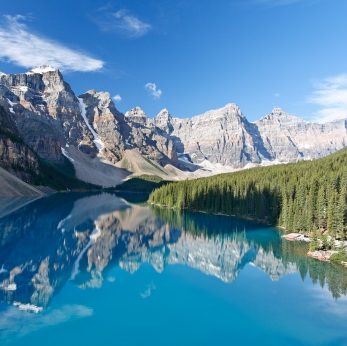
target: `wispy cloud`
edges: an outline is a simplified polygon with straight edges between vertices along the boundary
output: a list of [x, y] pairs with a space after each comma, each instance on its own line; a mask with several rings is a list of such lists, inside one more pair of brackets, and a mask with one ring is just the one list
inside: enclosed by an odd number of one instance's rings
[[340, 74], [340, 75], [332, 77], [327, 78], [321, 81], [315, 82], [313, 84], [315, 91], [309, 96], [308, 101], [321, 107], [321, 109], [316, 112], [315, 117], [311, 120], [322, 123], [329, 121], [332, 121], [341, 118], [347, 118], [347, 74]]
[[280, 94], [279, 93], [275, 93], [274, 96], [276, 97], [280, 97]]
[[150, 283], [144, 291], [140, 293], [140, 296], [143, 298], [147, 298], [151, 296], [153, 290], [156, 289], [156, 288], [153, 282], [151, 283]]
[[120, 95], [118, 94], [114, 96], [113, 99], [114, 100], [118, 102], [120, 102], [122, 99]]
[[342, 295], [337, 299], [332, 299], [331, 293], [326, 285], [322, 289], [318, 284], [313, 286], [309, 286], [309, 292], [310, 296], [314, 299], [311, 304], [313, 309], [316, 309], [326, 314], [335, 315], [339, 317], [345, 317], [345, 307], [347, 303], [347, 297]]
[[38, 314], [23, 313], [23, 311], [18, 310], [18, 308], [11, 306], [1, 313], [0, 318], [0, 340], [5, 338], [9, 334], [15, 334], [18, 336], [22, 336], [31, 333], [49, 326], [57, 325], [68, 321], [75, 318], [91, 317], [93, 313], [93, 309], [87, 307], [82, 305], [66, 305], [57, 309], [44, 311]]
[[114, 13], [107, 14], [101, 18], [93, 20], [99, 25], [101, 30], [106, 31], [113, 31], [121, 34], [126, 37], [133, 38], [137, 38], [142, 36], [148, 33], [152, 27], [151, 25], [142, 21], [135, 16], [130, 14], [125, 10], [120, 10]]
[[104, 62], [100, 60], [92, 58], [85, 53], [70, 49], [55, 41], [30, 33], [28, 28], [23, 22], [26, 18], [20, 15], [12, 16], [4, 16], [5, 22], [0, 28], [0, 59], [13, 64], [27, 68], [40, 65], [50, 65], [63, 71], [81, 71], [85, 72], [98, 70], [103, 67]]
[[162, 93], [162, 92], [159, 88], [158, 90], [156, 84], [152, 83], [148, 83], [145, 85], [145, 89], [149, 92], [150, 95], [154, 97], [154, 99], [159, 99], [161, 97]]

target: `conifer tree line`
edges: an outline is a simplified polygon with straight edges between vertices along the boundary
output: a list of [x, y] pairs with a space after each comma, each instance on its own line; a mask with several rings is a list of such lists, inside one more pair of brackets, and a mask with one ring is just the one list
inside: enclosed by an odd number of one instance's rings
[[149, 202], [162, 206], [173, 208], [224, 214], [255, 219], [273, 225], [281, 226], [290, 231], [315, 232], [327, 230], [330, 235], [338, 239], [346, 238], [347, 225], [346, 210], [347, 180], [347, 147], [335, 153], [323, 158], [311, 161], [302, 161], [297, 163], [255, 168], [237, 172], [192, 180], [187, 180], [168, 184], [153, 191], [149, 198]]

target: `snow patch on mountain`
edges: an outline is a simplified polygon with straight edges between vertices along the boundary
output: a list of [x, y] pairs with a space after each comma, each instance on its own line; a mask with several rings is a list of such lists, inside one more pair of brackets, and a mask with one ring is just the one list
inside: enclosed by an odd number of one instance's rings
[[18, 103], [13, 103], [12, 101], [7, 98], [7, 100], [11, 107], [12, 107]]
[[79, 254], [74, 264], [74, 265], [70, 279], [70, 280], [74, 280], [76, 276], [79, 272], [79, 268], [80, 262], [84, 253], [88, 250], [101, 234], [101, 230], [100, 230], [95, 221], [95, 227], [89, 238], [91, 239], [89, 241]]
[[99, 150], [99, 152], [104, 148], [104, 144], [100, 139], [98, 135], [89, 123], [89, 122], [86, 116], [86, 110], [87, 106], [84, 103], [82, 98], [78, 98], [80, 105], [81, 114], [85, 122], [89, 129], [92, 133], [94, 138], [93, 142], [94, 142], [96, 146]]
[[61, 148], [62, 154], [66, 157], [72, 162], [76, 161], [68, 155], [67, 151], [63, 148]]

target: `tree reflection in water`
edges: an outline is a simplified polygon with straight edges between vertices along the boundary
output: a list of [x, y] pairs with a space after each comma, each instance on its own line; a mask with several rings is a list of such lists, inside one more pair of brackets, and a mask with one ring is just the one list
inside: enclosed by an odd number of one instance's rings
[[270, 276], [272, 280], [278, 280], [285, 275], [299, 271], [302, 279], [309, 276], [314, 284], [327, 285], [334, 298], [346, 295], [347, 276], [346, 269], [338, 265], [320, 262], [306, 256], [307, 244], [283, 241], [280, 232], [275, 229], [249, 221], [223, 216], [184, 212], [156, 208], [143, 203], [133, 204], [139, 200], [133, 199], [130, 204], [124, 199], [108, 193], [86, 194], [57, 194], [37, 200], [1, 217], [0, 224], [0, 301], [28, 303], [46, 308], [55, 294], [59, 292], [69, 279], [81, 288], [94, 287], [101, 287], [104, 279], [113, 267], [118, 266], [130, 272], [138, 270], [142, 263], [148, 262], [159, 272], [163, 271], [167, 265], [179, 263], [195, 268], [208, 275], [212, 275], [228, 283], [233, 282], [244, 267], [248, 264], [255, 266]]

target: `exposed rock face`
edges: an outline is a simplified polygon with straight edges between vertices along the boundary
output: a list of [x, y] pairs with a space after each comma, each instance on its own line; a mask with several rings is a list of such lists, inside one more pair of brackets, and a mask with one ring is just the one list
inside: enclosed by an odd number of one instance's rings
[[234, 104], [229, 104], [220, 109], [207, 112], [189, 119], [181, 119], [173, 118], [165, 111], [160, 112], [153, 122], [164, 131], [169, 133], [174, 140], [179, 154], [187, 154], [192, 163], [200, 164], [204, 161], [207, 160], [214, 164], [219, 163], [223, 165], [235, 167], [242, 167], [249, 162], [260, 163], [261, 159], [258, 153], [259, 150], [264, 151], [262, 147], [258, 149], [256, 145], [259, 140], [256, 135], [252, 135], [252, 126], [243, 115], [240, 109]]
[[84, 150], [95, 155], [96, 151], [95, 145], [92, 141], [93, 138], [82, 118], [78, 100], [68, 84], [64, 81], [60, 72], [51, 68], [41, 67], [22, 74], [4, 74], [0, 76], [0, 93], [3, 97], [0, 101], [3, 106], [10, 111], [16, 124], [20, 134], [28, 145], [32, 147], [39, 155], [54, 162], [59, 163], [63, 162], [61, 147], [68, 143], [75, 145], [80, 145], [80, 150], [83, 150], [85, 145], [91, 149]]
[[165, 133], [170, 134], [174, 131], [173, 123], [173, 119], [168, 110], [166, 109], [161, 110], [158, 115], [152, 120], [154, 125], [156, 126], [165, 132]]
[[172, 139], [161, 132], [159, 128], [156, 127], [150, 119], [148, 119], [146, 114], [140, 107], [135, 107], [135, 108], [125, 113], [125, 118], [126, 126], [123, 127], [123, 133], [130, 136], [124, 139], [128, 149], [136, 147], [142, 155], [143, 155], [147, 158], [156, 162], [163, 166], [170, 163], [176, 165], [178, 162], [176, 149]]
[[207, 112], [189, 119], [172, 118], [167, 110], [163, 110], [153, 119], [153, 123], [169, 136], [174, 142], [179, 156], [184, 159], [196, 164], [204, 164], [205, 159], [211, 163], [240, 169], [248, 164], [268, 164], [272, 162], [295, 162], [299, 160], [315, 159], [332, 153], [344, 147], [347, 141], [346, 120], [344, 119], [324, 124], [311, 123], [286, 113], [277, 107], [269, 114], [254, 123], [249, 123], [235, 104], [227, 104], [225, 107]]
[[86, 117], [93, 130], [99, 136], [102, 143], [102, 149], [99, 155], [115, 164], [124, 157], [126, 149], [135, 149], [142, 155], [148, 159], [155, 161], [163, 166], [169, 163], [173, 164], [177, 164], [177, 154], [172, 140], [166, 136], [162, 135], [159, 131], [151, 122], [143, 110], [137, 107], [129, 111], [124, 115], [117, 110], [111, 98], [109, 93], [101, 92], [96, 92], [92, 90], [78, 96], [86, 106]]
[[88, 121], [100, 138], [103, 144], [102, 152], [102, 156], [115, 163], [121, 160], [124, 149], [123, 137], [120, 132], [120, 123], [124, 122], [124, 115], [118, 111], [110, 97], [110, 94], [105, 92], [97, 92], [94, 90], [90, 90], [78, 97], [83, 100], [83, 102], [86, 106], [86, 116]]
[[144, 125], [146, 125], [149, 119], [148, 120], [146, 113], [138, 106], [130, 110], [125, 113], [125, 117], [127, 117], [128, 121], [138, 123]]
[[[127, 175], [125, 171], [120, 172], [119, 167], [130, 169], [130, 165], [123, 165], [129, 151], [137, 152], [133, 156], [141, 155], [151, 164], [150, 160], [163, 167], [168, 164], [175, 173], [165, 172], [170, 179], [204, 176], [222, 172], [221, 168], [228, 171], [245, 167], [318, 158], [334, 152], [345, 146], [347, 138], [347, 120], [339, 120], [324, 124], [313, 124], [288, 114], [276, 107], [272, 112], [254, 123], [249, 123], [236, 104], [231, 103], [222, 108], [187, 119], [173, 118], [167, 109], [163, 109], [155, 118], [149, 119], [141, 108], [136, 107], [123, 114], [118, 111], [108, 93], [91, 90], [77, 97], [59, 71], [46, 65], [21, 74], [0, 74], [0, 103], [11, 116], [11, 124], [28, 145], [42, 157], [57, 163], [63, 163], [63, 154], [71, 159], [80, 178], [90, 182], [106, 186], [116, 185]], [[104, 177], [95, 178], [94, 170], [101, 170], [100, 165], [101, 161], [110, 167], [103, 166], [103, 174], [110, 176], [109, 169], [116, 170], [110, 174], [117, 178], [103, 183]], [[8, 149], [11, 144], [2, 142], [0, 150], [0, 157], [10, 156]], [[12, 158], [30, 154], [21, 152], [15, 144]], [[186, 174], [176, 168], [191, 172]], [[88, 170], [88, 178], [82, 172]], [[150, 170], [143, 171], [152, 174]]]
[[38, 174], [38, 157], [24, 143], [20, 136], [16, 125], [4, 108], [0, 106], [0, 167], [4, 168], [24, 181], [29, 183], [33, 181], [34, 176]]
[[293, 162], [304, 159], [314, 159], [322, 157], [332, 153], [344, 147], [347, 142], [346, 119], [338, 120], [324, 124], [311, 123], [290, 115], [284, 112], [276, 106], [272, 112], [259, 120], [255, 123], [261, 135], [264, 145], [272, 160], [277, 160], [281, 162]]

